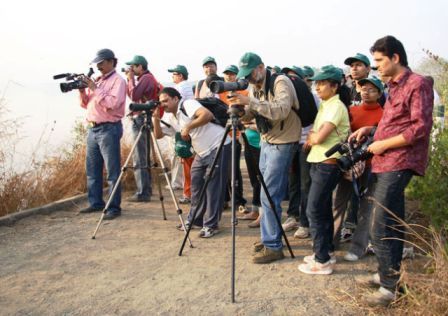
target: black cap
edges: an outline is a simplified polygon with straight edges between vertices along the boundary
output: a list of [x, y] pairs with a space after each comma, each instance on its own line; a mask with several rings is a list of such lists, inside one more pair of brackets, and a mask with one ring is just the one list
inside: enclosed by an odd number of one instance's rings
[[102, 62], [103, 60], [114, 59], [115, 59], [115, 56], [112, 50], [108, 49], [102, 49], [98, 51], [95, 58], [93, 59], [91, 63], [94, 64], [92, 63], [96, 64]]

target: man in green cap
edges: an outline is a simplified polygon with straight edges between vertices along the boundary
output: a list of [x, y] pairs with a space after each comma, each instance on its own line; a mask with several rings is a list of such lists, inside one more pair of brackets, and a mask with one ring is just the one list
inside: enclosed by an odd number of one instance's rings
[[[207, 57], [203, 59], [202, 64], [205, 76], [207, 77], [218, 74], [217, 73], [217, 65], [216, 61], [213, 57], [209, 56], [207, 56]], [[199, 80], [196, 86], [195, 91], [195, 97], [196, 99], [200, 98], [213, 97], [215, 96], [209, 89], [205, 83], [205, 79], [201, 79], [203, 80]]]
[[[126, 72], [127, 78], [127, 94], [133, 103], [145, 103], [151, 100], [158, 100], [159, 84], [155, 78], [148, 69], [148, 63], [144, 56], [136, 55], [132, 60], [126, 63], [129, 67]], [[147, 134], [143, 133], [138, 142], [133, 153], [133, 164], [137, 190], [135, 194], [127, 200], [130, 202], [149, 202], [152, 194], [151, 181], [151, 174], [149, 168], [148, 154], [150, 150], [148, 146]], [[133, 139], [136, 139], [144, 122], [144, 118], [141, 112], [131, 112], [128, 116], [132, 118], [132, 131]]]
[[257, 115], [257, 125], [261, 132], [262, 137], [259, 167], [276, 210], [272, 209], [265, 192], [261, 191], [261, 200], [263, 215], [261, 219], [261, 242], [255, 244], [254, 249], [255, 253], [252, 259], [253, 263], [267, 263], [284, 258], [282, 240], [282, 229], [277, 223], [274, 212], [281, 218], [282, 210], [280, 205], [284, 197], [288, 180], [288, 172], [292, 157], [297, 150], [301, 132], [301, 122], [298, 116], [291, 108], [298, 109], [299, 103], [293, 84], [286, 75], [278, 75], [275, 79], [272, 92], [268, 87], [271, 79], [271, 73], [266, 68], [260, 57], [256, 54], [250, 52], [243, 55], [239, 64], [238, 78], [246, 78], [249, 82], [249, 97], [238, 94], [229, 99], [232, 105], [244, 106], [245, 118], [251, 119]]
[[172, 73], [172, 79], [175, 84], [175, 87], [179, 92], [184, 100], [186, 100], [194, 98], [193, 90], [193, 86], [190, 82], [186, 81], [188, 80], [188, 76], [189, 74], [187, 68], [183, 65], [176, 65], [176, 66], [170, 69], [168, 69], [168, 72]]
[[350, 67], [350, 74], [353, 81], [353, 85], [350, 93], [351, 99], [353, 105], [358, 105], [361, 103], [360, 86], [358, 85], [358, 81], [367, 78], [369, 74], [370, 70], [370, 62], [367, 56], [358, 52], [355, 56], [349, 57], [345, 59], [344, 64]]

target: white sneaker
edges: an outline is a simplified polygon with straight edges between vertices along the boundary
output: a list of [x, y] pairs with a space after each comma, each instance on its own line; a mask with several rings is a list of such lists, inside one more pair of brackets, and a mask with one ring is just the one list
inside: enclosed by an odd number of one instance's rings
[[300, 239], [304, 239], [309, 237], [310, 235], [309, 228], [307, 227], [300, 226], [294, 234], [294, 238]]
[[[312, 255], [306, 256], [303, 259], [304, 262], [306, 263], [310, 263], [315, 262], [315, 254], [313, 253]], [[334, 252], [330, 252], [332, 253], [329, 253], [330, 257], [330, 261], [329, 259], [330, 264], [336, 264], [337, 261], [336, 256]]]
[[362, 275], [355, 278], [355, 282], [359, 285], [367, 287], [376, 287], [380, 285], [380, 277], [378, 273], [374, 273], [376, 274], [372, 274]]
[[298, 228], [298, 224], [297, 220], [293, 217], [288, 217], [284, 223], [282, 225], [283, 230], [286, 232], [291, 231]]
[[359, 260], [359, 257], [353, 253], [349, 252], [347, 252], [344, 257], [344, 260], [352, 262], [355, 262]]
[[412, 246], [410, 247], [403, 247], [402, 257], [403, 261], [405, 259], [413, 259], [415, 256], [414, 252], [414, 248]]
[[321, 263], [314, 261], [313, 261], [309, 263], [300, 264], [298, 267], [299, 271], [300, 271], [307, 274], [320, 275], [328, 275], [332, 273], [333, 271], [331, 260], [330, 260], [325, 263]]

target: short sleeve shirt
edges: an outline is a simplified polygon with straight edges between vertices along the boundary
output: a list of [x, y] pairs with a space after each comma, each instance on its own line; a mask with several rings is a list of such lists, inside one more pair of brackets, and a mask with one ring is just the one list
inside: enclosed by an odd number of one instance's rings
[[339, 95], [336, 95], [331, 98], [321, 103], [313, 127], [313, 132], [317, 132], [325, 122], [330, 122], [336, 127], [326, 139], [320, 144], [313, 145], [307, 159], [308, 162], [316, 163], [321, 162], [330, 158], [338, 158], [341, 156], [338, 152], [327, 158], [324, 153], [336, 144], [340, 142], [345, 141], [350, 132], [349, 114], [346, 107], [339, 98]]

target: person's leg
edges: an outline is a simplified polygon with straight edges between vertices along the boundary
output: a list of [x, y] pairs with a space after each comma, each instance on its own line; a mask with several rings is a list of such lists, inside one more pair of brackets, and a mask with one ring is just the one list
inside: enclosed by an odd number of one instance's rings
[[184, 182], [183, 167], [181, 162], [181, 158], [177, 157], [178, 156], [173, 156], [172, 162], [171, 165], [172, 165], [171, 170], [171, 184], [174, 190], [175, 189], [182, 188]]
[[338, 247], [340, 240], [341, 235], [342, 225], [344, 221], [348, 202], [351, 198], [353, 190], [353, 186], [352, 182], [342, 177], [337, 185], [336, 190], [334, 201], [333, 211], [334, 225], [334, 229], [333, 244]]
[[399, 223], [396, 218], [403, 220], [405, 216], [404, 195], [404, 191], [413, 174], [411, 170], [403, 170], [399, 171], [375, 174], [372, 207], [372, 216], [373, 220], [370, 232], [375, 252], [379, 265], [378, 269], [380, 277], [380, 283], [382, 287], [392, 292], [396, 290], [400, 276], [400, 271], [403, 248], [404, 228], [403, 224]]
[[260, 153], [260, 149], [249, 145], [250, 148], [245, 148], [244, 152], [247, 169], [249, 176], [250, 182], [253, 190], [252, 199], [252, 205], [259, 207], [261, 206], [260, 197], [260, 191], [261, 185], [257, 177], [257, 170], [259, 167]]
[[332, 237], [333, 228], [332, 203], [332, 193], [341, 177], [341, 173], [336, 164], [330, 164], [318, 163], [311, 166], [311, 177], [312, 181], [308, 197], [307, 214], [310, 225], [310, 230], [313, 241], [313, 248], [315, 256], [315, 260], [320, 263], [327, 263], [330, 259], [329, 252], [333, 252]]
[[[152, 194], [151, 181], [151, 174], [148, 169], [150, 162], [148, 158], [149, 151], [147, 130], [145, 128], [137, 144], [133, 153], [133, 159], [134, 175], [136, 183], [137, 190], [136, 191], [135, 197], [140, 200], [149, 200]], [[139, 116], [133, 119], [132, 129], [132, 133], [134, 141], [137, 137], [141, 128], [144, 124], [144, 120], [143, 116]]]
[[186, 198], [191, 199], [192, 194], [191, 187], [191, 170], [194, 159], [194, 157], [189, 157], [191, 158], [182, 158], [182, 163], [184, 178], [184, 183], [183, 196]]
[[[288, 176], [288, 181], [289, 203], [287, 213], [288, 218], [293, 218], [297, 224], [300, 216], [300, 204], [301, 198], [300, 185], [301, 187], [300, 180], [300, 162], [299, 164], [300, 150], [293, 154], [291, 165]], [[295, 226], [291, 228], [296, 228]]]
[[[243, 181], [241, 173], [240, 163], [242, 146], [238, 139], [237, 138], [236, 145], [236, 173], [235, 194], [235, 201], [237, 206], [245, 206], [247, 202], [245, 198], [244, 199]], [[231, 177], [228, 179], [231, 180]]]
[[282, 214], [281, 203], [284, 197], [288, 179], [288, 172], [293, 154], [297, 151], [297, 144], [291, 144], [273, 145], [262, 142], [260, 162], [260, 168], [268, 191], [273, 201], [275, 209], [272, 209], [266, 194], [263, 189], [261, 192], [261, 201], [263, 209], [263, 215], [261, 219], [261, 240], [265, 247], [275, 250], [281, 250], [283, 246], [282, 241], [281, 228], [280, 228], [273, 212], [275, 212], [280, 220]]
[[[206, 195], [204, 196], [201, 205], [199, 202], [200, 193], [205, 182], [205, 177], [207, 169], [206, 161], [197, 155], [196, 155], [192, 163], [191, 168], [191, 205], [190, 210], [187, 217], [187, 222], [194, 224], [198, 226], [202, 226], [203, 222], [203, 212], [205, 209]], [[194, 216], [195, 218], [194, 223], [192, 223]]]
[[299, 219], [300, 217], [300, 226], [307, 228], [309, 227], [309, 222], [306, 213], [307, 204], [308, 196], [311, 184], [311, 180], [310, 173], [311, 163], [307, 162], [308, 152], [302, 150], [302, 146], [301, 144], [299, 153], [300, 153], [299, 159], [300, 169], [300, 183], [301, 197], [300, 202], [301, 200], [300, 214]]
[[105, 204], [103, 197], [103, 170], [104, 162], [96, 137], [96, 132], [93, 128], [89, 128], [87, 134], [86, 159], [86, 170], [87, 182], [88, 200], [91, 207], [96, 209], [100, 209], [104, 208]]
[[121, 170], [120, 165], [120, 142], [123, 132], [121, 121], [118, 123], [101, 125], [101, 131], [98, 135], [98, 142], [102, 156], [103, 156], [107, 173], [107, 178], [110, 196], [115, 185], [118, 185], [114, 195], [108, 208], [108, 213], [116, 214], [121, 212], [121, 187], [120, 183], [117, 183]]

